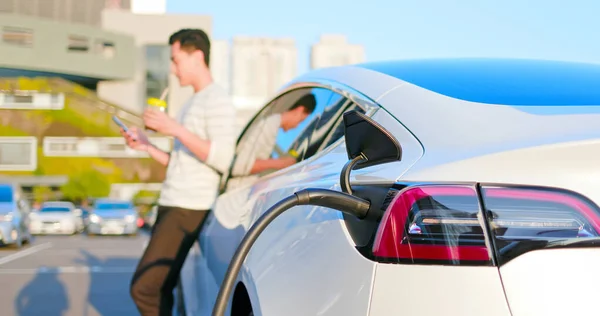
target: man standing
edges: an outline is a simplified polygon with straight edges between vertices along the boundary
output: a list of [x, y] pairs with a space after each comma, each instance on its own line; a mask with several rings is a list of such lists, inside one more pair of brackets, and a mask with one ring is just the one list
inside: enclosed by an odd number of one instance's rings
[[171, 48], [172, 70], [182, 86], [192, 86], [195, 93], [183, 107], [177, 119], [173, 119], [165, 113], [155, 109], [147, 109], [143, 116], [146, 126], [163, 134], [175, 137], [173, 149], [169, 154], [152, 145], [142, 131], [134, 127], [127, 133], [121, 131], [129, 146], [134, 149], [145, 151], [155, 160], [168, 168], [158, 202], [158, 215], [147, 247], [136, 269], [131, 284], [131, 295], [141, 315], [171, 315], [174, 302], [172, 292], [176, 285], [182, 266], [191, 247], [196, 240], [203, 220], [217, 197], [220, 175], [227, 170], [233, 155], [236, 140], [235, 127], [235, 110], [228, 94], [214, 83], [209, 68], [210, 42], [206, 33], [197, 29], [183, 29], [171, 35], [169, 42]]

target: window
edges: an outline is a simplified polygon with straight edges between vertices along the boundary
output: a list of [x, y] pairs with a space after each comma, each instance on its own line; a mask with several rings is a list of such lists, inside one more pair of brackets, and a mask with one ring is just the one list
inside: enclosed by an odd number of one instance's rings
[[331, 100], [330, 104], [323, 112], [317, 120], [315, 120], [315, 126], [310, 137], [309, 141], [306, 145], [306, 150], [304, 159], [310, 158], [319, 151], [320, 146], [323, 142], [336, 122], [336, 118], [340, 116], [346, 107], [344, 106], [348, 103], [347, 99], [339, 95], [335, 94], [336, 98]]
[[[343, 98], [329, 90], [321, 88], [302, 88], [288, 92], [272, 102], [263, 109], [250, 124], [240, 138], [236, 150], [236, 157], [233, 163], [232, 176], [237, 177], [242, 177], [257, 173], [267, 173], [278, 169], [276, 168], [258, 167], [253, 169], [256, 159], [263, 160], [285, 156], [295, 156], [298, 162], [303, 160], [309, 148], [314, 130], [321, 124], [321, 117], [325, 118], [334, 114], [323, 115], [325, 111], [332, 106], [336, 109], [344, 103]], [[296, 120], [286, 121], [290, 125], [285, 132], [281, 126], [282, 119], [294, 104], [301, 98], [310, 94], [315, 97], [316, 105], [314, 110], [310, 115], [300, 122]]]
[[37, 165], [37, 139], [34, 137], [0, 137], [0, 170], [11, 171], [31, 171], [36, 169]]
[[68, 51], [75, 52], [85, 52], [89, 51], [89, 40], [87, 37], [76, 35], [70, 35], [68, 39]]
[[[331, 133], [328, 134], [320, 145], [317, 151], [318, 152], [326, 148], [334, 143], [344, 136], [344, 126], [343, 117], [344, 116], [340, 115], [333, 125], [333, 128], [331, 129]], [[355, 110], [361, 113], [365, 114], [365, 111], [361, 107], [354, 103], [353, 103], [346, 107], [345, 107], [341, 114], [350, 111]], [[317, 131], [314, 132], [317, 133]]]
[[96, 43], [95, 47], [96, 53], [102, 56], [103, 58], [108, 59], [113, 59], [116, 54], [116, 48], [114, 43], [107, 41], [101, 40], [97, 40]]
[[3, 30], [2, 36], [3, 42], [14, 45], [29, 47], [33, 46], [33, 31], [32, 29], [13, 27], [3, 27], [2, 32]]

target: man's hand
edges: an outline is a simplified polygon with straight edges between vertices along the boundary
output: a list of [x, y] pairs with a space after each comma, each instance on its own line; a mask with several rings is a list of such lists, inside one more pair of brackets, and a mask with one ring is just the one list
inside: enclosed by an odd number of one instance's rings
[[180, 131], [181, 127], [176, 121], [165, 113], [158, 110], [151, 108], [147, 108], [144, 112], [143, 116], [144, 122], [147, 127], [152, 129], [160, 133], [164, 134], [168, 136], [175, 136]]
[[126, 132], [122, 129], [120, 129], [121, 135], [125, 138], [127, 146], [135, 150], [143, 151], [147, 151], [151, 145], [146, 135], [135, 126], [130, 128], [128, 132]]

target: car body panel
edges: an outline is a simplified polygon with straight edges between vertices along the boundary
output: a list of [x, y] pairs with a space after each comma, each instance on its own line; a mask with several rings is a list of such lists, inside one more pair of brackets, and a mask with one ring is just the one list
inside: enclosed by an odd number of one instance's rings
[[369, 316], [406, 315], [444, 315], [477, 316], [481, 315], [492, 316], [512, 316], [504, 294], [502, 282], [497, 267], [475, 267], [420, 265], [377, 264], [373, 285], [374, 289]]
[[539, 250], [526, 253], [512, 260], [500, 268], [503, 282], [513, 316], [539, 316], [580, 315], [590, 314], [590, 312], [597, 309], [596, 303], [600, 293], [600, 289], [595, 281], [600, 278], [600, 248], [588, 248], [586, 249], [551, 249]]

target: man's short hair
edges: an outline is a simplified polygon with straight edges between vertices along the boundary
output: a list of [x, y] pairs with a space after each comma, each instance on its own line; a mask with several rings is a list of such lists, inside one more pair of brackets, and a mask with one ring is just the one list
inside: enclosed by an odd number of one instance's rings
[[207, 66], [209, 66], [210, 56], [210, 40], [207, 34], [203, 30], [199, 29], [182, 29], [170, 35], [169, 41], [169, 45], [173, 45], [174, 43], [179, 42], [181, 49], [189, 53], [199, 50], [204, 54], [204, 60]]
[[316, 107], [316, 99], [313, 93], [308, 93], [298, 99], [290, 109], [291, 110], [292, 110], [300, 106], [303, 106], [305, 110], [305, 113], [309, 114], [309, 115], [313, 113]]

